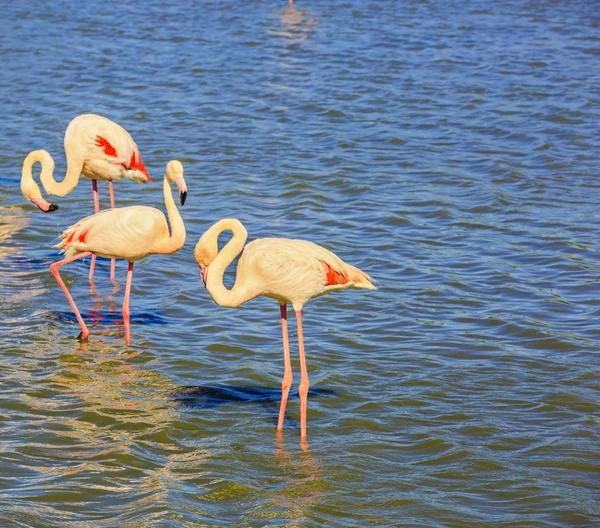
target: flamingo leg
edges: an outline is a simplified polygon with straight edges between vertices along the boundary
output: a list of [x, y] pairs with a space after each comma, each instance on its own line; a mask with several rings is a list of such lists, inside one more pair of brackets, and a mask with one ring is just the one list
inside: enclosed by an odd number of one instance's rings
[[110, 201], [110, 206], [111, 208], [115, 208], [115, 204], [113, 186], [113, 182], [112, 180], [108, 180], [109, 191]]
[[[94, 210], [97, 214], [100, 210], [98, 190], [97, 184], [97, 180], [92, 180], [93, 193], [94, 205]], [[96, 259], [96, 255], [92, 255], [90, 269], [88, 278], [93, 287], [94, 282], [93, 279], [95, 267]]]
[[127, 279], [124, 299], [122, 311], [123, 316], [126, 335], [126, 345], [130, 345], [130, 318], [129, 301], [131, 289], [133, 270], [133, 262], [129, 262], [127, 275]]
[[[110, 279], [116, 289], [118, 286], [118, 282], [117, 284], [115, 279], [116, 263], [116, 259], [111, 259], [110, 275]], [[110, 207], [114, 209], [115, 208], [115, 204], [113, 186], [113, 180], [108, 180], [109, 191], [110, 201]]]
[[282, 393], [279, 416], [277, 428], [278, 432], [282, 430], [285, 417], [285, 413], [288, 396], [292, 381], [292, 375], [290, 355], [287, 318], [287, 304], [281, 304], [280, 309], [284, 355], [284, 375], [282, 383]]
[[97, 182], [97, 180], [92, 180], [93, 193], [94, 205], [94, 210], [96, 214], [100, 211], [99, 198]]
[[297, 328], [301, 373], [301, 379], [299, 387], [300, 405], [301, 429], [301, 439], [306, 440], [306, 421], [307, 399], [309, 384], [310, 386], [307, 372], [304, 345], [302, 326], [302, 312], [301, 309], [296, 311]]
[[80, 338], [83, 340], [87, 339], [89, 332], [71, 295], [70, 294], [59, 273], [59, 268], [69, 263], [87, 256], [91, 254], [91, 252], [85, 252], [49, 265], [51, 272], [59, 284], [65, 295], [75, 315], [81, 328]]

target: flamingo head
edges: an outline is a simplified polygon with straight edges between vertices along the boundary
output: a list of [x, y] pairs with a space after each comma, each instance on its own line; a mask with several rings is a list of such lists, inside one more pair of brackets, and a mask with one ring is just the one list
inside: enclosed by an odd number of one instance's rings
[[41, 194], [40, 189], [31, 176], [31, 168], [34, 163], [39, 162], [42, 164], [42, 172], [41, 176], [42, 180], [54, 171], [54, 162], [49, 154], [42, 149], [37, 151], [33, 151], [28, 155], [23, 164], [21, 184], [21, 190], [24, 197], [36, 205], [42, 212], [51, 212], [56, 211], [59, 207], [45, 200]]
[[166, 171], [166, 176], [170, 182], [176, 183], [180, 193], [180, 202], [183, 207], [187, 197], [187, 186], [185, 181], [183, 175], [184, 170], [182, 164], [177, 160], [172, 160], [167, 164]]
[[209, 267], [216, 257], [218, 253], [218, 246], [217, 241], [211, 234], [209, 230], [202, 235], [195, 248], [194, 253], [194, 257], [199, 267], [202, 280], [205, 287], [207, 283], [207, 278]]

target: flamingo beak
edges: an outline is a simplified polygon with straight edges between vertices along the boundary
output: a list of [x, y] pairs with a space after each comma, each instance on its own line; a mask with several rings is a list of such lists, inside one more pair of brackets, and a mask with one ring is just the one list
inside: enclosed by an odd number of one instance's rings
[[179, 176], [175, 181], [176, 184], [180, 192], [180, 200], [181, 206], [183, 206], [186, 200], [187, 196], [187, 186], [182, 176]]
[[35, 199], [37, 198], [33, 198], [29, 200], [36, 205], [40, 210], [46, 213], [55, 211], [60, 208], [58, 207], [60, 206], [56, 205], [50, 203], [44, 199], [43, 198]]
[[208, 267], [201, 264], [199, 264], [200, 272], [200, 273], [204, 287], [206, 288], [207, 280]]

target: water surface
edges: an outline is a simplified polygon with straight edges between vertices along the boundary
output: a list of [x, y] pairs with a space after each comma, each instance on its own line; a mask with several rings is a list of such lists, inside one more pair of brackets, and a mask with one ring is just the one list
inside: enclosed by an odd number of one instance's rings
[[[0, 209], [1, 384], [0, 525], [26, 527], [348, 526], [499, 527], [599, 526], [599, 489], [600, 199], [599, 164], [600, 11], [580, 2], [491, 2], [300, 1], [292, 8], [284, 1], [123, 3], [110, 0], [100, 3], [4, 3], [1, 7], [0, 122], [5, 143], [0, 155]], [[136, 139], [153, 180], [152, 184], [115, 183], [117, 205], [146, 204], [163, 207], [161, 180], [166, 162], [174, 157], [184, 162], [190, 195], [182, 213], [189, 234], [184, 249], [172, 256], [152, 256], [135, 264], [132, 297], [132, 344], [125, 347], [120, 309], [124, 287], [113, 293], [106, 260], [98, 261], [96, 293], [90, 295], [86, 261], [69, 264], [62, 273], [93, 333], [88, 343], [76, 340], [79, 328], [47, 266], [60, 257], [52, 246], [61, 230], [92, 211], [91, 183], [84, 178], [53, 215], [43, 215], [19, 195], [20, 166], [28, 151], [44, 147], [55, 157], [57, 178], [64, 174], [63, 133], [70, 119], [85, 112], [100, 113], [124, 125]], [[310, 302], [304, 316], [309, 373], [308, 447], [300, 446], [295, 323], [290, 324], [295, 379], [283, 437], [275, 435], [283, 363], [278, 310], [275, 302], [260, 298], [235, 311], [216, 307], [203, 289], [192, 254], [197, 239], [214, 221], [224, 217], [239, 217], [253, 238], [267, 236], [303, 237], [324, 245], [381, 282], [377, 292], [344, 292]], [[118, 281], [124, 285], [126, 264], [118, 262]], [[107, 205], [107, 186], [100, 184], [101, 204]]]

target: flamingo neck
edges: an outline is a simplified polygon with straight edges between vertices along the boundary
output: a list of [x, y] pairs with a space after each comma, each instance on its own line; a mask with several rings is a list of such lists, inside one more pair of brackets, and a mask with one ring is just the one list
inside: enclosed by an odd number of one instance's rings
[[22, 170], [21, 187], [22, 192], [25, 198], [29, 200], [42, 200], [43, 198], [39, 187], [33, 178], [32, 171], [33, 165], [38, 162], [41, 163], [41, 177], [46, 180], [52, 177], [52, 173], [54, 169], [54, 161], [48, 152], [44, 150], [31, 151], [23, 162]]
[[223, 285], [223, 276], [226, 269], [231, 263], [242, 251], [247, 239], [247, 232], [243, 225], [237, 219], [222, 219], [210, 228], [208, 241], [216, 246], [218, 237], [224, 231], [231, 231], [233, 236], [218, 254], [209, 266], [206, 281], [206, 287], [215, 303], [224, 307], [237, 307], [255, 296], [250, 294], [247, 285], [241, 283], [239, 268], [234, 285], [230, 291]]
[[49, 194], [57, 196], [64, 196], [72, 191], [78, 183], [82, 167], [82, 164], [67, 160], [68, 165], [67, 172], [63, 180], [59, 182], [55, 180], [53, 174], [55, 165], [53, 159], [47, 151], [43, 150], [37, 150], [29, 153], [23, 163], [21, 185], [23, 193], [27, 199], [41, 199], [42, 197], [39, 187], [32, 177], [32, 166], [37, 162], [41, 163], [42, 167], [40, 178], [42, 184], [45, 191]]
[[186, 239], [186, 232], [184, 223], [173, 198], [170, 182], [167, 176], [165, 175], [163, 183], [163, 191], [171, 232], [170, 236], [162, 246], [158, 252], [166, 254], [174, 253], [183, 247]]

